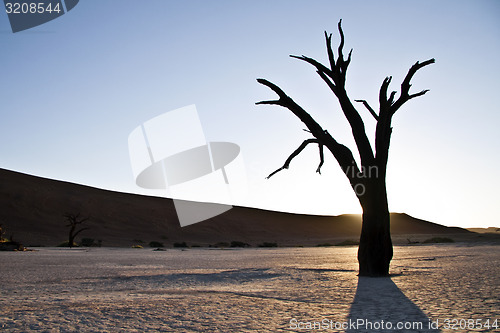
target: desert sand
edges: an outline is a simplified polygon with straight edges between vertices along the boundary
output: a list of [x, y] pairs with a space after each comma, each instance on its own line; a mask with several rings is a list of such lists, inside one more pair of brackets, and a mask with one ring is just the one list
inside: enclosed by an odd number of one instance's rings
[[[500, 254], [499, 237], [492, 233], [476, 233], [460, 228], [452, 228], [414, 218], [405, 214], [391, 214], [391, 233], [395, 244], [418, 242], [437, 236], [454, 238], [454, 244], [396, 246], [390, 278], [357, 278], [356, 247], [314, 247], [319, 244], [359, 239], [361, 220], [357, 215], [327, 216], [300, 215], [237, 207], [212, 219], [183, 228], [179, 226], [172, 200], [109, 191], [31, 176], [0, 169], [0, 220], [9, 236], [35, 250], [24, 252], [0, 252], [0, 331], [5, 332], [251, 332], [311, 331], [350, 332], [441, 332], [495, 331], [500, 315], [498, 258]], [[52, 247], [67, 240], [64, 213], [79, 213], [92, 216], [88, 229], [79, 236], [102, 241], [103, 247], [77, 248], [72, 249]], [[211, 243], [244, 241], [254, 248], [207, 248]], [[161, 241], [169, 249], [157, 252], [147, 246], [150, 241]], [[174, 242], [186, 242], [201, 248], [171, 249]], [[261, 242], [276, 242], [281, 248], [255, 248]], [[142, 244], [144, 249], [132, 249], [132, 244]]]
[[[0, 327], [3, 332], [41, 331], [46, 332], [321, 332], [492, 332], [500, 330], [492, 327], [500, 320], [499, 286], [500, 282], [500, 246], [452, 244], [443, 245], [396, 246], [390, 278], [357, 278], [356, 247], [252, 249], [199, 249], [156, 251], [145, 249], [94, 248], [86, 249], [41, 248], [33, 252], [0, 252], [2, 267], [0, 305]], [[383, 322], [385, 326], [392, 325], [393, 330], [372, 329]], [[345, 326], [356, 322], [358, 326]]]

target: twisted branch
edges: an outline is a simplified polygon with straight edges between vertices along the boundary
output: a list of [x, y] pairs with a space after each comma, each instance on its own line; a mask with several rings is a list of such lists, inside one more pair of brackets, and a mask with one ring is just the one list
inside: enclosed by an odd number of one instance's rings
[[267, 180], [277, 173], [285, 169], [288, 169], [290, 164], [292, 160], [304, 150], [308, 144], [313, 143], [317, 143], [320, 147], [320, 164], [318, 167], [317, 172], [320, 173], [320, 169], [323, 164], [324, 159], [323, 156], [323, 145], [316, 139], [307, 139], [289, 156], [282, 167], [276, 170], [266, 177]]
[[[410, 95], [411, 79], [419, 69], [435, 62], [433, 58], [421, 63], [417, 62], [410, 68], [401, 85], [401, 94], [395, 101], [396, 91], [392, 91], [388, 97], [388, 88], [391, 82], [391, 77], [385, 78], [380, 88], [379, 95], [380, 109], [378, 113], [370, 106], [366, 100], [359, 99], [355, 101], [363, 104], [377, 122], [375, 137], [375, 155], [367, 136], [363, 121], [358, 111], [354, 106], [347, 94], [345, 87], [347, 69], [351, 60], [352, 48], [345, 60], [343, 50], [345, 41], [340, 19], [338, 26], [340, 38], [336, 58], [332, 46], [332, 34], [324, 33], [329, 64], [330, 68], [315, 60], [304, 55], [300, 56], [290, 55], [290, 57], [307, 62], [315, 68], [317, 73], [335, 95], [339, 102], [342, 110], [351, 127], [352, 132], [361, 160], [361, 168], [378, 167], [382, 178], [385, 176], [390, 138], [392, 132], [391, 121], [394, 114], [400, 107], [410, 99], [424, 95], [430, 90], [424, 90]], [[360, 171], [351, 150], [347, 147], [339, 143], [312, 118], [309, 114], [282, 90], [274, 84], [264, 79], [256, 79], [259, 83], [268, 87], [278, 95], [279, 99], [259, 102], [255, 104], [279, 105], [288, 109], [304, 123], [307, 127], [306, 131], [313, 135], [314, 139], [305, 140], [288, 158], [283, 166], [269, 175], [267, 179], [280, 171], [288, 168], [292, 160], [305, 149], [309, 143], [318, 143], [320, 162], [316, 171], [320, 174], [324, 161], [324, 145], [332, 153], [349, 180], [353, 189], [367, 180], [360, 176]]]
[[426, 89], [414, 94], [409, 93], [411, 86], [410, 82], [415, 73], [420, 69], [428, 65], [435, 63], [435, 59], [433, 58], [421, 63], [417, 61], [409, 70], [406, 76], [401, 85], [401, 94], [397, 101], [394, 102], [391, 106], [391, 114], [393, 114], [405, 103], [409, 100], [413, 98], [421, 96], [428, 92], [430, 90]]
[[323, 166], [324, 162], [324, 157], [323, 144], [318, 144], [319, 150], [320, 162], [316, 170], [317, 173], [321, 174], [321, 167]]
[[361, 160], [362, 165], [367, 167], [373, 163], [374, 159], [374, 154], [370, 143], [366, 135], [364, 124], [362, 119], [359, 113], [353, 105], [347, 94], [345, 89], [346, 73], [351, 60], [352, 48], [346, 60], [344, 57], [343, 51], [345, 39], [340, 20], [338, 24], [338, 28], [340, 37], [337, 59], [335, 58], [332, 46], [332, 35], [325, 32], [325, 39], [327, 48], [327, 52], [331, 68], [327, 68], [326, 66], [311, 58], [304, 56], [296, 56], [292, 55], [291, 57], [307, 62], [316, 68], [317, 73], [337, 97], [339, 101], [342, 110], [351, 127], [353, 136], [355, 140]]
[[262, 101], [255, 103], [258, 105], [264, 104], [273, 105], [278, 105], [287, 108], [295, 115], [306, 125], [308, 129], [318, 140], [322, 140], [325, 136], [325, 132], [319, 124], [301, 107], [291, 98], [282, 91], [279, 87], [272, 83], [264, 79], [257, 79], [258, 82], [268, 87], [272, 90], [279, 96], [279, 100]]

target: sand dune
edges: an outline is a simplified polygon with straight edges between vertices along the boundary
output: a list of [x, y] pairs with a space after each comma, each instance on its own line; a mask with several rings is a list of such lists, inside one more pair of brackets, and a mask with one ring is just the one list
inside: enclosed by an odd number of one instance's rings
[[[171, 199], [144, 196], [110, 191], [59, 181], [52, 180], [0, 169], [0, 219], [7, 231], [7, 236], [14, 235], [14, 239], [28, 245], [54, 246], [68, 239], [63, 214], [79, 212], [92, 217], [88, 224], [91, 229], [84, 232], [80, 236], [101, 240], [104, 246], [129, 246], [141, 240], [146, 244], [153, 240], [162, 242], [169, 247], [175, 242], [185, 242], [205, 246], [219, 242], [243, 241], [254, 246], [263, 242], [276, 242], [280, 245], [314, 245], [324, 242], [334, 243], [342, 240], [359, 238], [361, 224], [360, 215], [317, 216], [283, 213], [250, 208], [238, 207], [214, 218], [181, 229]], [[391, 229], [394, 240], [404, 242], [410, 233], [415, 240], [415, 235], [455, 234], [465, 238], [475, 234], [460, 228], [451, 228], [414, 218], [405, 214], [392, 214], [392, 222]]]

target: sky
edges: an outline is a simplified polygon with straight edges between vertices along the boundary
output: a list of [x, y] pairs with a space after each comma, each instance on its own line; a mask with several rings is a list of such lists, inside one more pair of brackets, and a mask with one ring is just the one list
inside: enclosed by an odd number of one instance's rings
[[[350, 99], [365, 99], [374, 107], [378, 106], [378, 91], [385, 76], [393, 76], [390, 90], [397, 90], [408, 70], [415, 62], [435, 58], [436, 63], [421, 69], [412, 79], [412, 91], [431, 90], [425, 95], [410, 101], [394, 115], [387, 181], [390, 210], [449, 226], [470, 227], [499, 226], [500, 153], [500, 104], [497, 97], [500, 90], [500, 1], [490, 1], [314, 1], [275, 0], [231, 1], [149, 0], [145, 1], [85, 0], [65, 15], [37, 27], [12, 34], [7, 15], [0, 13], [0, 157], [0, 168], [117, 191], [159, 196], [165, 195], [163, 191], [142, 189], [135, 184], [128, 149], [128, 136], [138, 125], [168, 111], [195, 104], [207, 140], [232, 142], [240, 146], [247, 180], [247, 197], [231, 204], [297, 213], [332, 215], [361, 212], [361, 207], [334, 158], [327, 154], [321, 175], [314, 173], [319, 162], [317, 147], [311, 147], [293, 161], [290, 168], [266, 180], [267, 175], [282, 165], [291, 152], [309, 137], [300, 121], [286, 109], [275, 106], [254, 105], [258, 101], [276, 98], [274, 93], [256, 82], [256, 78], [266, 78], [282, 88], [340, 142], [357, 151], [349, 127], [334, 96], [310, 65], [288, 56], [303, 54], [327, 63], [324, 30], [333, 33], [334, 45], [338, 43], [337, 22], [342, 19], [346, 50], [353, 49], [346, 85]], [[373, 144], [375, 120], [360, 106], [368, 135]]]

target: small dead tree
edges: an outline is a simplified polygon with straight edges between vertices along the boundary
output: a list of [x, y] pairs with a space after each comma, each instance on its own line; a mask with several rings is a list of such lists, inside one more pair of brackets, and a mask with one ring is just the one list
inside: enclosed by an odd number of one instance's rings
[[312, 138], [306, 140], [288, 157], [283, 166], [270, 174], [268, 178], [289, 167], [291, 161], [310, 144], [318, 144], [320, 162], [316, 170], [319, 174], [324, 161], [324, 148], [328, 149], [335, 158], [346, 176], [363, 209], [361, 234], [358, 252], [359, 274], [363, 276], [387, 276], [393, 252], [390, 230], [390, 219], [385, 182], [390, 141], [392, 130], [391, 123], [393, 115], [410, 99], [424, 95], [429, 90], [423, 90], [416, 93], [410, 93], [410, 81], [416, 72], [425, 66], [434, 63], [434, 58], [421, 62], [416, 62], [409, 70], [401, 85], [400, 96], [396, 98], [397, 91], [387, 92], [392, 77], [384, 78], [379, 93], [379, 111], [377, 112], [364, 100], [354, 100], [363, 104], [376, 122], [375, 144], [374, 151], [367, 136], [362, 118], [348, 96], [345, 87], [347, 69], [351, 61], [352, 48], [345, 60], [343, 52], [344, 36], [340, 19], [338, 26], [340, 41], [336, 58], [332, 46], [332, 35], [325, 32], [326, 45], [329, 63], [325, 65], [309, 57], [291, 55], [291, 57], [304, 61], [312, 65], [320, 77], [327, 85], [336, 97], [344, 114], [350, 125], [360, 158], [360, 165], [356, 160], [351, 150], [346, 146], [340, 143], [326, 130], [321, 127], [312, 116], [276, 85], [264, 79], [256, 79], [259, 83], [268, 87], [278, 95], [279, 99], [255, 103], [281, 106], [288, 109], [305, 124]]
[[66, 226], [70, 228], [68, 236], [68, 245], [71, 249], [73, 246], [75, 237], [83, 231], [86, 230], [91, 229], [88, 227], [84, 227], [77, 229], [78, 226], [90, 220], [90, 216], [84, 218], [79, 216], [82, 215], [79, 213], [75, 214], [67, 213], [63, 215], [68, 223]]

